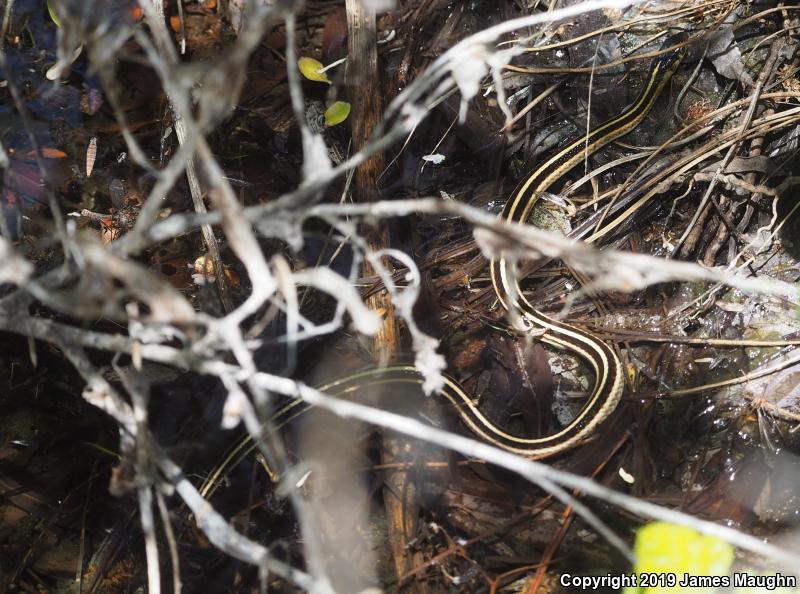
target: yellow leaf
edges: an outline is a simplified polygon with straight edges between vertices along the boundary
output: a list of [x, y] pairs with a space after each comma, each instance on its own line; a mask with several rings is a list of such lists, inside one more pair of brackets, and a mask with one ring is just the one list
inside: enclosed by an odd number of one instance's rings
[[61, 23], [56, 11], [53, 5], [52, 0], [47, 0], [47, 7], [49, 15], [51, 19], [57, 27], [61, 28]]
[[331, 83], [326, 74], [319, 72], [324, 66], [318, 60], [307, 57], [302, 57], [298, 59], [298, 67], [303, 76], [310, 80], [320, 82]]
[[640, 576], [664, 576], [645, 586], [641, 582], [635, 587], [625, 588], [624, 594], [699, 594], [709, 591], [692, 587], [683, 586], [679, 583], [685, 574], [692, 576], [727, 576], [734, 558], [734, 551], [732, 546], [717, 537], [703, 535], [690, 528], [661, 522], [656, 522], [645, 526], [637, 532], [634, 550], [637, 560], [633, 571]]
[[326, 126], [334, 126], [339, 124], [346, 120], [351, 110], [351, 106], [349, 103], [341, 101], [335, 101], [325, 112], [324, 117]]

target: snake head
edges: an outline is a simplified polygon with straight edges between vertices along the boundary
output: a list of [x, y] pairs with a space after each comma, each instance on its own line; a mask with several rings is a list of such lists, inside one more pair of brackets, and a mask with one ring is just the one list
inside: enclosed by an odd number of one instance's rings
[[668, 36], [661, 47], [661, 50], [671, 49], [672, 51], [661, 56], [655, 63], [655, 67], [662, 72], [669, 72], [669, 76], [675, 73], [686, 55], [686, 46], [685, 44], [688, 39], [688, 35], [685, 32], [681, 32]]

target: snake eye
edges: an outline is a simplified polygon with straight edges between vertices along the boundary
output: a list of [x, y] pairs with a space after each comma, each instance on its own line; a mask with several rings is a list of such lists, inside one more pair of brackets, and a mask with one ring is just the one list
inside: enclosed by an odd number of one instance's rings
[[518, 315], [514, 317], [513, 324], [516, 330], [520, 332], [528, 332], [534, 328], [535, 324], [524, 315]]

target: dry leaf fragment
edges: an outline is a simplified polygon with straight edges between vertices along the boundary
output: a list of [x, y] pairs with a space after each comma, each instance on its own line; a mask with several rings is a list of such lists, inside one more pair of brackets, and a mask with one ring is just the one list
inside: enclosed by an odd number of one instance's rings
[[323, 55], [329, 57], [336, 51], [341, 48], [345, 48], [345, 41], [347, 37], [347, 28], [346, 13], [344, 9], [340, 8], [329, 15], [326, 20], [323, 30], [321, 43]]
[[58, 149], [46, 147], [42, 147], [42, 154], [43, 158], [56, 159], [66, 158], [66, 153]]
[[421, 160], [432, 163], [436, 165], [440, 164], [446, 159], [445, 155], [444, 155], [438, 153], [434, 154], [424, 155]]
[[[66, 157], [66, 153], [56, 148], [42, 147], [41, 149], [42, 157], [50, 159], [60, 159]], [[32, 150], [18, 157], [24, 160], [32, 162], [36, 160], [36, 150]], [[13, 151], [9, 151], [13, 155]]]
[[86, 174], [87, 178], [91, 176], [93, 169], [96, 157], [97, 149], [97, 137], [92, 137], [89, 143], [86, 153]]
[[[203, 255], [197, 258], [193, 264], [194, 274], [192, 274], [193, 281], [198, 285], [202, 285], [207, 282], [212, 283], [216, 282], [216, 272], [213, 261], [210, 257]], [[236, 273], [226, 266], [223, 266], [225, 278], [229, 286], [236, 289], [240, 284], [240, 279]]]

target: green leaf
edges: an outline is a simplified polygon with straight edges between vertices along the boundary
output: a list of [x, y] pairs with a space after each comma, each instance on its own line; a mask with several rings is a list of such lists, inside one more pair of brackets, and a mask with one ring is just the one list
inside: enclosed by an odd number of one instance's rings
[[49, 15], [51, 19], [57, 27], [61, 28], [61, 22], [59, 18], [53, 5], [53, 0], [47, 0], [47, 6]]
[[[636, 560], [634, 571], [637, 575], [646, 574], [654, 574], [675, 575], [679, 584], [682, 580], [685, 573], [691, 576], [728, 576], [734, 557], [734, 550], [728, 543], [716, 537], [703, 535], [690, 528], [666, 523], [656, 522], [641, 528], [637, 533], [634, 549]], [[701, 594], [705, 590], [694, 587], [683, 588], [675, 584], [670, 587], [666, 583], [662, 586], [626, 588], [624, 594], [654, 594], [671, 593]]]
[[351, 106], [349, 103], [341, 101], [335, 101], [324, 113], [325, 126], [335, 126], [345, 121], [349, 115], [351, 110]]
[[325, 73], [318, 72], [325, 66], [317, 60], [309, 57], [302, 57], [298, 59], [298, 67], [303, 76], [309, 80], [331, 84], [331, 82]]

